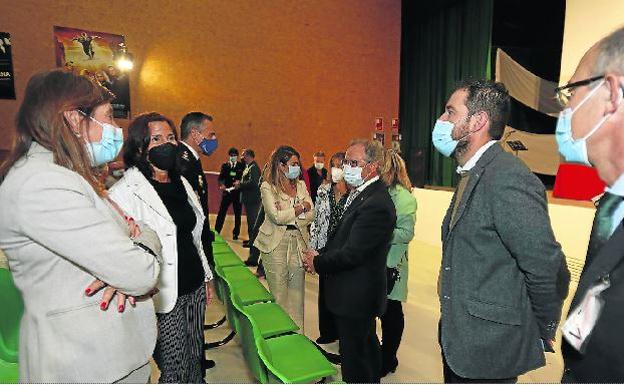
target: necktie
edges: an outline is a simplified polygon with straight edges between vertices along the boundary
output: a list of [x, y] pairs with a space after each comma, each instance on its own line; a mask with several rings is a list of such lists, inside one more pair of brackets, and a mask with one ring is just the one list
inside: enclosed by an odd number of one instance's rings
[[600, 199], [598, 208], [596, 212], [590, 237], [585, 266], [588, 266], [592, 259], [595, 257], [611, 235], [611, 230], [613, 226], [613, 214], [620, 204], [624, 201], [624, 197], [606, 192]]
[[352, 190], [348, 197], [343, 210], [342, 212], [344, 213], [350, 205], [355, 199], [358, 195], [359, 195], [360, 191], [356, 189], [354, 190]]

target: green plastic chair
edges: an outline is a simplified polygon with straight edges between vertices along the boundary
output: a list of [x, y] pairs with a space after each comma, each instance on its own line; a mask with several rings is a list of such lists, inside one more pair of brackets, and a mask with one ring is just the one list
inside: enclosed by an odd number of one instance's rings
[[[232, 303], [232, 307], [235, 311], [235, 316], [239, 321], [243, 316], [242, 312], [247, 317], [252, 320], [257, 327], [258, 331], [263, 338], [269, 338], [288, 333], [296, 332], [299, 328], [292, 318], [285, 312], [281, 306], [274, 302], [260, 303], [244, 306], [241, 301], [240, 296], [235, 292], [231, 294], [230, 299]], [[254, 345], [253, 337], [250, 341]]]
[[[239, 330], [238, 334], [241, 340], [244, 355], [250, 369], [258, 381], [262, 383], [311, 383], [337, 373], [335, 368], [306, 336], [299, 334], [284, 334], [270, 338], [263, 337], [263, 328], [267, 327], [265, 322], [271, 320], [263, 317], [258, 318], [254, 317], [256, 310], [249, 310], [259, 305], [242, 306], [240, 299], [236, 293], [232, 293], [231, 299], [233, 307], [240, 317], [237, 321]], [[279, 312], [275, 312], [276, 317]]]
[[0, 309], [3, 309], [0, 313], [0, 383], [18, 383], [18, 358], [19, 336], [19, 327], [23, 311], [23, 303], [20, 292], [15, 286], [9, 269], [0, 268]]
[[215, 253], [213, 254], [215, 263], [215, 266], [227, 267], [230, 266], [244, 266], [243, 261], [231, 250], [227, 252]]
[[221, 237], [219, 233], [213, 231], [214, 237], [213, 246], [216, 244], [226, 244], [227, 242]]
[[275, 299], [273, 295], [268, 291], [251, 271], [244, 265], [240, 266], [224, 267], [222, 270], [223, 278], [231, 292], [236, 292], [240, 297], [243, 305], [248, 305], [261, 302], [273, 302]]
[[336, 369], [306, 336], [299, 334], [291, 334], [264, 340], [261, 336], [255, 335], [256, 345], [260, 359], [268, 371], [268, 381], [272, 383], [278, 381], [285, 383], [311, 383], [316, 382], [326, 377], [332, 376], [338, 373]]

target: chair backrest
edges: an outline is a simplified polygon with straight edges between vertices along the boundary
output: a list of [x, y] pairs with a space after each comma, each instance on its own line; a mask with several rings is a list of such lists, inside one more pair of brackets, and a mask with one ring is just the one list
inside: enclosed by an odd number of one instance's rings
[[242, 347], [244, 356], [250, 369], [255, 377], [259, 382], [264, 384], [269, 382], [268, 374], [265, 366], [261, 360], [258, 353], [255, 340], [255, 336], [260, 334], [253, 322], [253, 321], [245, 311], [239, 296], [235, 292], [231, 294], [231, 300], [237, 321], [239, 330], [237, 331]]
[[23, 303], [21, 294], [14, 284], [11, 273], [8, 269], [0, 268], [0, 359], [7, 362], [16, 363], [19, 343], [19, 327], [23, 311]]

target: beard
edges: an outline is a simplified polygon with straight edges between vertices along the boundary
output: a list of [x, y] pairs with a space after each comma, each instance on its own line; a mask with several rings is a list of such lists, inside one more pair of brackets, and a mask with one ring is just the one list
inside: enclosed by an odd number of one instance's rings
[[452, 156], [458, 161], [469, 149], [470, 145], [470, 131], [469, 126], [467, 121], [463, 126], [459, 128], [459, 137], [464, 139], [460, 139]]

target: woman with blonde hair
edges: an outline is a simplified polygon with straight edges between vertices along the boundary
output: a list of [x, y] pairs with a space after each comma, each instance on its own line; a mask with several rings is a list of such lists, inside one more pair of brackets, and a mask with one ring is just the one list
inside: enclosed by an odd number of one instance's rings
[[398, 364], [397, 353], [401, 340], [404, 327], [404, 316], [401, 303], [407, 301], [408, 265], [408, 246], [414, 235], [417, 203], [415, 198], [412, 194], [412, 186], [406, 171], [405, 162], [395, 150], [390, 149], [386, 151], [384, 164], [381, 174], [382, 179], [388, 187], [388, 191], [395, 206], [397, 219], [387, 260], [387, 277], [388, 291], [387, 310], [381, 317], [382, 341], [382, 378], [390, 372], [394, 372]]
[[[34, 75], [29, 81], [17, 117], [17, 134], [9, 157], [0, 169], [0, 247], [6, 254], [15, 283], [23, 297], [25, 309], [21, 322], [19, 355], [20, 383], [75, 383], [147, 382], [150, 374], [149, 360], [156, 342], [156, 320], [152, 298], [146, 296], [131, 302], [134, 306], [125, 310], [125, 294], [136, 296], [147, 294], [156, 286], [161, 265], [155, 254], [160, 253], [160, 244], [154, 232], [144, 227], [138, 229], [108, 197], [104, 187], [94, 174], [91, 168], [110, 162], [117, 156], [123, 142], [121, 129], [115, 126], [111, 107], [112, 94], [84, 77], [60, 71], [53, 71]], [[118, 289], [116, 310], [108, 310], [114, 291], [108, 287], [102, 296], [94, 295], [103, 285], [101, 281]], [[150, 231], [154, 242], [147, 244], [145, 237]]]
[[314, 210], [312, 201], [304, 182], [299, 179], [301, 172], [299, 152], [289, 146], [281, 146], [272, 152], [268, 167], [263, 174], [263, 182], [261, 186], [261, 195], [265, 217], [253, 245], [260, 251], [270, 289], [277, 301], [291, 316], [303, 333], [304, 327], [304, 299], [305, 273], [303, 265], [303, 251], [308, 250], [309, 240], [308, 225], [314, 220]]

